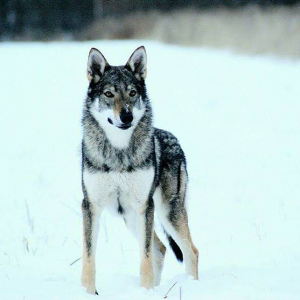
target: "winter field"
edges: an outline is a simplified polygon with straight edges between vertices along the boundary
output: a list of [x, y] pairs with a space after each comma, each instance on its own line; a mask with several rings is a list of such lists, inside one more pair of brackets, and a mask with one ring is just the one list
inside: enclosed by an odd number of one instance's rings
[[125, 227], [122, 220], [107, 213], [103, 214], [98, 245], [96, 282], [100, 300], [152, 300], [165, 299], [200, 300], [275, 300], [300, 299], [300, 67], [300, 61], [261, 56], [245, 56], [207, 49], [175, 47], [146, 41], [112, 42], [95, 41], [84, 43], [0, 43], [0, 131], [0, 161], [1, 165], [0, 218], [0, 300], [97, 299], [85, 293], [80, 284], [81, 260], [82, 238], [80, 152], [81, 128], [81, 110], [88, 83], [85, 75], [88, 52], [91, 47], [98, 47], [112, 65], [124, 64], [136, 47], [145, 44], [148, 55], [148, 91], [154, 107], [155, 126], [171, 131], [178, 137], [186, 154], [190, 178], [188, 204], [192, 236], [200, 252], [199, 269], [199, 282], [186, 277], [183, 265], [179, 264], [171, 251], [167, 252], [161, 285], [149, 291], [139, 287], [139, 257], [138, 244]]

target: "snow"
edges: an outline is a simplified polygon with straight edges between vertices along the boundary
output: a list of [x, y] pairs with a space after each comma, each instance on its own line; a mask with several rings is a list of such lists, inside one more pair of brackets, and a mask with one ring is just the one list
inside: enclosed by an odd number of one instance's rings
[[181, 299], [189, 299], [221, 300], [231, 299], [300, 299], [299, 273], [300, 269], [300, 137], [300, 61], [264, 56], [246, 56], [208, 49], [179, 47], [144, 41], [94, 41], [81, 43], [0, 43], [1, 86], [0, 91], [0, 162], [1, 168], [0, 217], [0, 300], [27, 299], [97, 299], [86, 293], [80, 285], [81, 261], [73, 262], [81, 257], [82, 241], [80, 151], [81, 129], [80, 123], [82, 106], [87, 87], [86, 65], [89, 49], [97, 46], [111, 64], [124, 64], [136, 47], [145, 44], [148, 55], [148, 91], [153, 104], [156, 126], [170, 131], [178, 137], [186, 154], [190, 179], [188, 198], [189, 219], [193, 238], [200, 252], [199, 281], [186, 278], [183, 265], [178, 264], [170, 250], [167, 254], [161, 285], [149, 291], [139, 287], [139, 258], [138, 245], [121, 220], [107, 213], [103, 214], [98, 245], [96, 283], [100, 299], [114, 300], [127, 299], [162, 299], [175, 282], [166, 299]]

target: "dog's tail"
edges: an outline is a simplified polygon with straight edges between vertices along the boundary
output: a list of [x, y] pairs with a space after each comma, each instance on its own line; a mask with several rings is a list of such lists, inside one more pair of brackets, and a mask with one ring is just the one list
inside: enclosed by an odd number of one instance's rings
[[167, 237], [169, 244], [175, 255], [178, 261], [183, 262], [183, 254], [180, 248], [173, 238], [165, 231], [165, 233]]

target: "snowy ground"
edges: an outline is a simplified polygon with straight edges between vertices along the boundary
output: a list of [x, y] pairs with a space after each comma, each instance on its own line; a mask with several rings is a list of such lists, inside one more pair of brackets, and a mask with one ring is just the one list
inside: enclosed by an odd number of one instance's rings
[[87, 86], [85, 74], [86, 61], [90, 46], [99, 47], [111, 64], [124, 64], [134, 49], [141, 44], [145, 44], [148, 55], [148, 91], [153, 103], [156, 126], [173, 132], [179, 139], [186, 153], [190, 177], [189, 204], [190, 226], [195, 243], [200, 250], [199, 281], [194, 281], [184, 276], [184, 267], [177, 262], [169, 250], [167, 256], [161, 285], [150, 292], [139, 287], [139, 270], [138, 245], [120, 219], [105, 213], [102, 219], [97, 259], [97, 285], [100, 299], [112, 300], [129, 299], [163, 299], [172, 285], [177, 282], [166, 299], [180, 299], [179, 292], [181, 287], [183, 300], [266, 299], [300, 299], [300, 136], [300, 61], [281, 60], [270, 57], [250, 57], [231, 54], [227, 52], [169, 46], [145, 41], [119, 42], [95, 42], [86, 43], [0, 44], [0, 131], [0, 162], [1, 168], [0, 217], [0, 299], [73, 299], [97, 299], [86, 293], [80, 285], [81, 261], [73, 262], [81, 256], [81, 202], [80, 169], [81, 109]]

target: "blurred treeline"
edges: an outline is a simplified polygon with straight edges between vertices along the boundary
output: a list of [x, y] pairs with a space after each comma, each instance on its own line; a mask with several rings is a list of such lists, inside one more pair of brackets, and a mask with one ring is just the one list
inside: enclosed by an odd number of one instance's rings
[[[293, 6], [300, 2], [300, 0], [197, 0], [137, 0], [133, 1], [127, 0], [62, 0], [0, 0], [0, 38], [3, 40], [42, 40], [55, 38], [59, 37], [63, 39], [69, 38], [76, 39], [77, 33], [89, 27], [90, 24], [107, 20], [110, 16], [116, 18], [138, 12], [146, 13], [153, 10], [165, 13], [171, 12], [175, 10], [190, 9], [201, 11], [211, 9], [220, 9], [224, 8], [231, 9], [254, 5], [264, 8], [272, 6]], [[81, 34], [79, 38], [84, 39], [84, 35]]]

